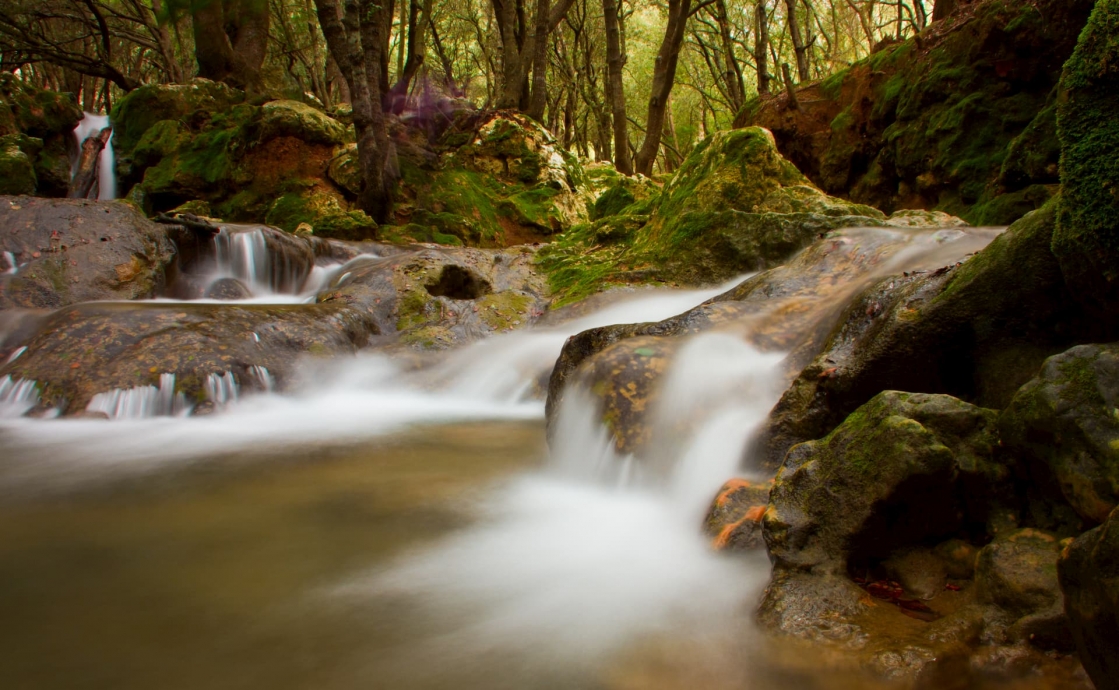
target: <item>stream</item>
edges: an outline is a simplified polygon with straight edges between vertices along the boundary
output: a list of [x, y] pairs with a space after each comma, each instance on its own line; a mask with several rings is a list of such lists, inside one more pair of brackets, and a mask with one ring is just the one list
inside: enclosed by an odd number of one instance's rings
[[[10, 380], [0, 395], [0, 656], [0, 682], [10, 688], [526, 688], [872, 688], [877, 682], [823, 670], [818, 652], [773, 643], [751, 628], [749, 613], [770, 572], [765, 553], [730, 556], [713, 551], [698, 528], [722, 481], [751, 473], [742, 467], [744, 448], [788, 381], [783, 352], [762, 351], [743, 335], [760, 317], [690, 337], [674, 356], [655, 410], [651, 460], [618, 455], [587, 392], [576, 387], [565, 396], [550, 452], [545, 439], [541, 385], [568, 336], [596, 326], [661, 320], [688, 310], [742, 282], [740, 278], [710, 289], [638, 291], [560, 324], [501, 335], [444, 354], [420, 369], [378, 352], [305, 364], [297, 383], [281, 394], [262, 384], [243, 394], [232, 376], [210, 382], [214, 413], [194, 417], [158, 388], [124, 390], [97, 409], [115, 420], [22, 418], [34, 393]], [[850, 280], [850, 289], [799, 303], [806, 334], [875, 275], [938, 266], [982, 248], [997, 232], [867, 231], [889, 234], [883, 261]], [[271, 268], [253, 238], [233, 243], [216, 276], [236, 275], [252, 285], [254, 302], [305, 300], [306, 282], [335, 280], [345, 266], [328, 266], [285, 294], [269, 294]], [[790, 307], [775, 302], [771, 317]]]

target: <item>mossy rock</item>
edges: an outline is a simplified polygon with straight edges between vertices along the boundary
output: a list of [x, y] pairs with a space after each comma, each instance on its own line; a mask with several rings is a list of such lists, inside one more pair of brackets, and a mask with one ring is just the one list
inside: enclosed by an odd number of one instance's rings
[[289, 232], [295, 232], [303, 223], [311, 226], [313, 233], [319, 237], [348, 240], [373, 239], [377, 234], [377, 225], [365, 212], [345, 210], [337, 193], [315, 185], [307, 190], [285, 194], [274, 201], [265, 217], [265, 222]]
[[1021, 388], [1000, 418], [1000, 428], [1007, 447], [1035, 465], [1037, 476], [1056, 481], [1065, 499], [1089, 525], [1104, 521], [1119, 503], [1119, 345], [1086, 345], [1073, 348], [1046, 361], [1039, 375]]
[[42, 139], [69, 135], [84, 115], [71, 95], [36, 88], [10, 73], [0, 74], [0, 135], [22, 133]]
[[345, 126], [316, 108], [300, 102], [291, 100], [277, 100], [262, 105], [259, 119], [255, 124], [255, 133], [260, 141], [283, 136], [293, 137], [306, 142], [333, 145], [345, 143], [347, 136], [347, 130]]
[[186, 84], [160, 85], [146, 85], [133, 90], [115, 104], [111, 116], [114, 129], [114, 149], [124, 160], [129, 157], [133, 148], [150, 127], [163, 120], [188, 121], [196, 118], [207, 119], [214, 114], [229, 109], [234, 105], [245, 101], [245, 94], [222, 83], [197, 78]]
[[844, 572], [850, 562], [884, 557], [900, 547], [951, 536], [963, 526], [958, 484], [963, 468], [996, 480], [1002, 475], [993, 454], [998, 441], [994, 411], [975, 407], [952, 397], [885, 391], [854, 412], [826, 438], [793, 447], [789, 452], [776, 476], [764, 522], [765, 538], [771, 557], [779, 567]]
[[1057, 229], [1053, 238], [1053, 250], [1061, 264], [1062, 270], [1077, 299], [1094, 309], [1103, 310], [1112, 318], [1119, 306], [1119, 155], [1119, 124], [1114, 116], [1119, 104], [1119, 0], [1098, 0], [1072, 56], [1065, 65], [1061, 81], [1062, 96], [1058, 105], [1058, 129], [1061, 142], [1061, 172], [1062, 194]]
[[1071, 631], [1085, 669], [1098, 690], [1119, 690], [1119, 566], [1119, 509], [1110, 515], [1103, 525], [1085, 533], [1074, 541], [1061, 553], [1057, 568]]
[[14, 134], [0, 137], [0, 194], [15, 195], [29, 195], [34, 193], [37, 187], [37, 179], [33, 163], [34, 156], [29, 156], [24, 149], [28, 146], [24, 143], [30, 138], [20, 134]]

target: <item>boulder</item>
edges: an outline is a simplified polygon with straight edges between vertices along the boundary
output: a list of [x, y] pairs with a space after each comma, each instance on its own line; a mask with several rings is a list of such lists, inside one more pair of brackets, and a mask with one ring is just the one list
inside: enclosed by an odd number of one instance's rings
[[[585, 296], [610, 285], [631, 282], [669, 281], [695, 285], [723, 281], [737, 275], [778, 265], [822, 234], [838, 228], [883, 225], [886, 217], [878, 210], [825, 195], [780, 155], [769, 131], [757, 127], [716, 133], [700, 142], [658, 195], [620, 205], [629, 198], [624, 188], [605, 198], [603, 211], [613, 212], [563, 237], [542, 258], [563, 301], [570, 295]], [[608, 251], [585, 255], [604, 240], [613, 245]]]
[[1064, 595], [1064, 606], [1075, 643], [1085, 668], [1098, 690], [1119, 690], [1119, 511], [1114, 511], [1102, 525], [1083, 534], [1064, 549], [1060, 556], [1057, 566], [1061, 591]]
[[1006, 626], [1005, 636], [1012, 641], [1030, 641], [1042, 648], [1069, 649], [1068, 626], [1057, 576], [1058, 540], [1053, 535], [1034, 529], [1022, 529], [1001, 537], [979, 551], [975, 575], [978, 603], [995, 606], [1001, 615], [988, 616], [989, 635], [999, 635], [1001, 627]]
[[[969, 484], [995, 484], [1006, 479], [1007, 469], [994, 458], [996, 413], [941, 395], [913, 394], [885, 391], [860, 408], [824, 439], [801, 444], [791, 449], [776, 477], [764, 522], [765, 538], [772, 559], [778, 568], [839, 573], [855, 562], [885, 558], [901, 547], [954, 535], [966, 522], [984, 524], [986, 515], [970, 514], [962, 493]], [[978, 482], [963, 482], [968, 474]]]
[[267, 368], [281, 389], [290, 379], [301, 355], [326, 356], [354, 353], [378, 333], [376, 325], [358, 311], [339, 304], [307, 305], [228, 305], [155, 302], [120, 304], [88, 303], [65, 308], [54, 313], [26, 343], [27, 350], [20, 358], [0, 368], [0, 376], [37, 381], [42, 407], [57, 407], [65, 414], [81, 413], [96, 393], [159, 384], [162, 373], [175, 374], [175, 392], [183, 394], [190, 403], [202, 402], [206, 397], [205, 385], [208, 375], [230, 372], [241, 382], [254, 378], [249, 369], [257, 365]]
[[546, 308], [547, 287], [533, 268], [534, 250], [530, 247], [517, 247], [504, 250], [485, 250], [469, 248], [438, 248], [429, 246], [416, 251], [399, 253], [383, 258], [359, 257], [347, 264], [337, 279], [317, 296], [319, 304], [347, 305], [378, 325], [379, 332], [387, 336], [398, 335], [394, 342], [415, 349], [443, 349], [531, 324]]
[[148, 220], [127, 203], [78, 200], [50, 200], [22, 197], [2, 197], [0, 201], [0, 252], [10, 252], [19, 267], [16, 273], [0, 276], [0, 308], [55, 308], [91, 300], [128, 300], [155, 297], [165, 285], [176, 254], [175, 247], [162, 227]]
[[771, 414], [757, 452], [764, 462], [775, 465], [794, 444], [824, 436], [854, 410], [882, 390], [891, 388], [930, 393], [946, 393], [993, 408], [1005, 408], [1019, 387], [1031, 379], [1047, 357], [1099, 334], [1104, 324], [1086, 317], [1075, 305], [1049, 246], [1056, 221], [1053, 203], [1019, 221], [975, 256], [930, 272], [915, 272], [883, 279], [869, 287], [850, 303], [819, 351], [783, 395]]
[[0, 74], [0, 194], [37, 194], [41, 196], [62, 197], [66, 195], [70, 180], [69, 150], [73, 145], [73, 129], [84, 116], [71, 95], [38, 89], [9, 73]]
[[1094, 312], [1106, 314], [1113, 321], [1119, 304], [1119, 189], [1119, 160], [1114, 154], [1119, 148], [1119, 125], [1112, 116], [1119, 104], [1119, 1], [1103, 0], [1096, 2], [1074, 52], [1065, 65], [1061, 80], [1062, 96], [1059, 100], [1057, 122], [1061, 145], [1061, 171], [1062, 197], [1056, 230], [1053, 236], [1053, 250], [1075, 298]]
[[1104, 521], [1119, 503], [1119, 369], [1119, 344], [1078, 346], [1046, 360], [1038, 377], [1023, 386], [1000, 417], [999, 424], [1004, 444], [1013, 452], [1030, 462], [1040, 483], [1056, 482], [1064, 498], [1088, 524], [1098, 524]]
[[0, 195], [29, 195], [35, 193], [37, 186], [37, 180], [33, 163], [34, 155], [29, 155], [25, 150], [28, 138], [22, 135], [10, 135], [0, 137]]

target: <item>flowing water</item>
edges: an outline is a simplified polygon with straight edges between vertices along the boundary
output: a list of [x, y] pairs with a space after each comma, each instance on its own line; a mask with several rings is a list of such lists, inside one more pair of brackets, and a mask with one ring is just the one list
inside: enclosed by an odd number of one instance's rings
[[[170, 381], [104, 399], [98, 408], [115, 421], [19, 419], [38, 396], [29, 383], [0, 379], [0, 618], [0, 679], [3, 687], [222, 688], [707, 688], [871, 687], [866, 680], [814, 672], [810, 656], [784, 660], [749, 626], [749, 611], [769, 573], [765, 557], [729, 557], [713, 552], [698, 531], [704, 512], [723, 480], [736, 475], [749, 438], [787, 382], [782, 353], [761, 351], [742, 337], [741, 325], [692, 337], [678, 350], [663, 381], [649, 458], [618, 457], [587, 392], [574, 388], [565, 396], [550, 454], [545, 447], [540, 385], [567, 337], [593, 326], [665, 319], [726, 291], [733, 283], [710, 290], [642, 292], [558, 326], [502, 335], [452, 352], [420, 370], [379, 354], [307, 364], [300, 383], [282, 394], [272, 392], [268, 370], [253, 370], [255, 395], [229, 374], [214, 374], [206, 385], [215, 413], [184, 418]], [[897, 233], [881, 271], [941, 262], [946, 242], [962, 257], [993, 235]], [[260, 281], [260, 266], [239, 259], [244, 279]], [[811, 306], [824, 319], [835, 304]], [[876, 273], [869, 269], [854, 281], [862, 285]]]
[[[98, 171], [98, 200], [112, 200], [117, 198], [115, 167], [115, 156], [113, 146], [113, 136], [111, 133], [100, 155]], [[89, 137], [98, 135], [103, 129], [110, 126], [110, 121], [108, 115], [99, 115], [86, 112], [74, 130], [77, 152], [72, 161], [72, 176], [77, 172], [78, 160], [83, 142]]]

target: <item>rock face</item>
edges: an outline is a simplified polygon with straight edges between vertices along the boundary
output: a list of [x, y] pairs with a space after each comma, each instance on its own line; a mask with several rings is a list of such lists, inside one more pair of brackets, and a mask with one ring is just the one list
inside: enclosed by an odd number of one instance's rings
[[68, 95], [37, 89], [8, 73], [0, 74], [0, 194], [37, 194], [43, 196], [66, 196], [70, 178], [69, 150], [73, 130], [82, 117], [82, 112]]
[[1101, 526], [1082, 535], [1064, 550], [1058, 563], [1059, 580], [1072, 633], [1085, 668], [1098, 690], [1116, 690], [1119, 686], [1119, 512], [1113, 512]]
[[[799, 109], [789, 108], [783, 94], [748, 103], [744, 123], [771, 128], [781, 152], [824, 191], [890, 211], [899, 208], [937, 208], [962, 217], [976, 225], [1005, 225], [1045, 203], [1056, 189], [1061, 151], [1057, 136], [1058, 81], [1094, 3], [1090, 0], [1045, 0], [1027, 5], [988, 0], [963, 5], [952, 17], [934, 23], [917, 37], [885, 46], [827, 80], [798, 88]], [[1107, 106], [1097, 110], [1100, 124], [1106, 124]]]
[[1070, 650], [1069, 629], [1057, 576], [1057, 560], [1060, 549], [1056, 537], [1034, 529], [1022, 529], [1004, 536], [979, 551], [975, 574], [978, 603], [994, 606], [998, 614], [988, 617], [991, 626], [1001, 629], [987, 633], [1001, 635], [1012, 641], [1030, 641], [1044, 648]]
[[1057, 483], [1064, 498], [1088, 524], [1102, 523], [1119, 503], [1119, 424], [1116, 411], [1119, 406], [1119, 345], [1086, 345], [1073, 348], [1046, 361], [1039, 376], [1022, 387], [999, 419], [1004, 442], [1010, 450], [1033, 464], [1034, 474], [1041, 483]]
[[1119, 126], [1112, 115], [1119, 104], [1119, 2], [1105, 0], [1096, 3], [1075, 51], [1066, 64], [1061, 80], [1062, 96], [1059, 102], [1057, 121], [1062, 150], [1061, 167], [1062, 199], [1053, 249], [1076, 298], [1094, 311], [1104, 311], [1112, 320], [1119, 304], [1119, 198], [1115, 185], [1119, 175], [1119, 163], [1114, 154], [1119, 146]]
[[[611, 285], [631, 282], [672, 281], [690, 284], [715, 283], [748, 271], [759, 270], [779, 264], [821, 234], [835, 228], [884, 225], [885, 218], [878, 210], [825, 196], [778, 153], [771, 133], [759, 127], [717, 133], [699, 143], [658, 196], [637, 199], [627, 206], [605, 203], [603, 210], [611, 212], [590, 224], [574, 228], [545, 252], [542, 263], [563, 301], [569, 301]], [[601, 244], [607, 247], [588, 256], [588, 249]], [[624, 192], [616, 192], [617, 201], [626, 200]]]
[[9, 252], [19, 267], [14, 274], [0, 275], [0, 308], [55, 308], [90, 300], [124, 300], [149, 298], [157, 295], [165, 285], [177, 251], [163, 228], [147, 220], [126, 203], [77, 200], [50, 200], [21, 197], [0, 197], [0, 252]]
[[713, 547], [720, 550], [747, 551], [764, 547], [762, 522], [768, 502], [770, 486], [741, 479], [733, 479], [724, 484], [714, 500], [704, 522], [704, 532], [712, 541]]
[[379, 331], [361, 312], [339, 305], [222, 305], [178, 303], [170, 305], [150, 304], [84, 304], [57, 311], [26, 344], [28, 350], [14, 362], [0, 368], [0, 375], [37, 381], [44, 407], [59, 407], [66, 414], [81, 413], [94, 395], [116, 389], [158, 385], [161, 373], [176, 374], [176, 391], [195, 403], [204, 401], [206, 377], [231, 371], [239, 381], [252, 380], [249, 367], [265, 366], [282, 388], [302, 355], [323, 356], [350, 353], [365, 345]]
[[770, 463], [778, 463], [788, 448], [799, 442], [824, 436], [860, 405], [885, 388], [934, 393], [947, 393], [999, 409], [1007, 404], [1017, 389], [1036, 373], [1044, 359], [1076, 343], [1098, 336], [1101, 324], [1086, 317], [1076, 306], [1049, 247], [1055, 224], [1055, 211], [1052, 204], [1019, 221], [974, 257], [958, 266], [949, 266], [933, 272], [890, 277], [871, 287], [851, 303], [815, 359], [805, 367], [774, 409], [764, 438], [762, 456]]

